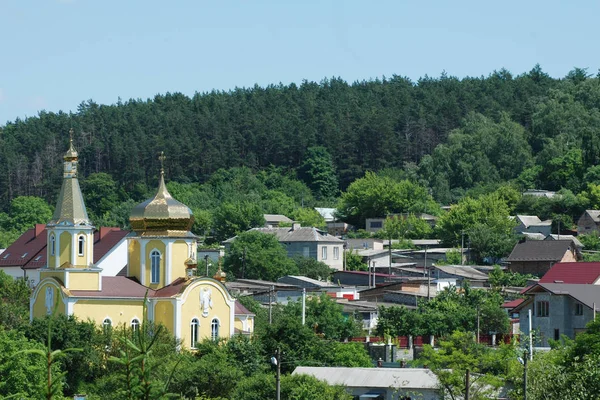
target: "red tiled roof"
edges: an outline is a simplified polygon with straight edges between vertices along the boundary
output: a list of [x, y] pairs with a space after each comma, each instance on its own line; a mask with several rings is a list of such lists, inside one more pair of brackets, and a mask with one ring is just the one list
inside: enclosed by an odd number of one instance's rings
[[567, 262], [563, 263], [557, 263], [540, 279], [539, 283], [554, 283], [577, 284], [592, 284], [596, 282], [600, 276], [600, 262]]
[[512, 309], [516, 307], [521, 304], [524, 300], [525, 299], [517, 299], [503, 303], [501, 307], [504, 308], [508, 309]]
[[[25, 269], [35, 269], [43, 267], [47, 265], [46, 255], [47, 251], [47, 231], [44, 224], [38, 224], [33, 228], [28, 230], [24, 233], [0, 255], [0, 267], [16, 266]], [[94, 263], [98, 262], [126, 236], [129, 232], [119, 228], [109, 227], [102, 227], [94, 232]]]
[[148, 297], [153, 297], [155, 291], [140, 284], [136, 279], [118, 276], [116, 277], [102, 277], [102, 291], [84, 290], [70, 290], [71, 294], [76, 297], [109, 297], [118, 298], [122, 297], [129, 298], [144, 298], [147, 292]]
[[238, 301], [236, 299], [235, 304], [235, 315], [255, 315], [255, 314], [251, 312], [244, 306]]

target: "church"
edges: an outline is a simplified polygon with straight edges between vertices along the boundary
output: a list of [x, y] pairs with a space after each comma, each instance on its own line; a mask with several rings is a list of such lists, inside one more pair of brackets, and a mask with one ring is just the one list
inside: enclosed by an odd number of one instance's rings
[[30, 318], [41, 317], [55, 312], [75, 316], [82, 320], [90, 320], [104, 328], [125, 326], [137, 329], [142, 324], [145, 301], [148, 320], [164, 325], [187, 348], [194, 348], [196, 343], [206, 338], [228, 338], [235, 334], [251, 335], [254, 327], [254, 315], [233, 298], [223, 284], [226, 275], [219, 271], [215, 277], [197, 277], [197, 237], [190, 231], [195, 218], [190, 209], [173, 198], [167, 190], [164, 179], [164, 154], [160, 156], [161, 168], [156, 195], [134, 207], [130, 215], [131, 232], [127, 238], [127, 266], [118, 276], [107, 276], [93, 262], [93, 240], [95, 228], [88, 217], [77, 176], [78, 154], [74, 147], [71, 133], [70, 147], [64, 157], [63, 179], [60, 193], [52, 220], [47, 223], [47, 265], [40, 270], [40, 281], [33, 291], [30, 303]]

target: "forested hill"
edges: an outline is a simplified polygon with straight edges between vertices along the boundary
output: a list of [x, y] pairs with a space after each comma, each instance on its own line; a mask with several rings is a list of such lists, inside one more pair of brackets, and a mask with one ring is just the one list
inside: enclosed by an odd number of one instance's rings
[[413, 178], [428, 186], [438, 202], [449, 202], [463, 191], [477, 185], [516, 179], [524, 186], [553, 189], [564, 186], [576, 191], [582, 187], [584, 174], [599, 160], [600, 103], [599, 80], [576, 68], [563, 79], [552, 79], [538, 65], [529, 72], [515, 77], [505, 69], [480, 78], [426, 77], [415, 82], [403, 77], [349, 83], [336, 78], [316, 83], [312, 82], [197, 94], [191, 98], [179, 93], [160, 95], [148, 100], [131, 100], [113, 105], [100, 105], [90, 100], [81, 104], [75, 114], [41, 112], [38, 116], [8, 123], [0, 129], [0, 204], [7, 207], [11, 199], [20, 195], [41, 196], [53, 203], [60, 184], [61, 157], [67, 148], [69, 128], [74, 127], [75, 143], [80, 155], [80, 170], [83, 177], [95, 172], [108, 172], [124, 190], [132, 191], [137, 183], [154, 184], [159, 169], [157, 156], [161, 150], [168, 156], [167, 177], [178, 182], [204, 182], [218, 169], [245, 165], [256, 171], [272, 165], [295, 171], [302, 163], [309, 147], [325, 147], [333, 159], [341, 190], [368, 170], [379, 171], [386, 169], [402, 177]]

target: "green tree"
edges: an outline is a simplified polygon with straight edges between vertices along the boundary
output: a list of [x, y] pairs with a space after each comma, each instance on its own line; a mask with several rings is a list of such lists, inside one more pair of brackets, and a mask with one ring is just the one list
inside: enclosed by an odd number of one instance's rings
[[357, 226], [365, 226], [365, 218], [382, 217], [395, 213], [418, 212], [427, 212], [433, 214], [439, 213], [439, 207], [423, 187], [409, 181], [396, 182], [387, 177], [381, 177], [368, 171], [364, 177], [353, 182], [342, 195], [338, 205], [338, 216], [343, 220]]
[[304, 160], [298, 170], [299, 176], [311, 189], [318, 199], [327, 199], [334, 198], [338, 192], [338, 181], [335, 166], [332, 157], [325, 147], [309, 147], [304, 157]]
[[9, 219], [5, 222], [9, 225], [2, 227], [7, 230], [11, 229], [17, 232], [22, 233], [28, 229], [32, 228], [36, 224], [44, 224], [51, 220], [53, 212], [51, 207], [42, 199], [38, 197], [28, 196], [21, 196], [13, 199], [10, 204]]
[[326, 224], [325, 219], [313, 208], [307, 208], [301, 207], [296, 209], [291, 213], [290, 217], [297, 222], [301, 224], [301, 226], [314, 227], [321, 229], [326, 229]]
[[235, 277], [244, 277], [250, 279], [262, 279], [271, 281], [275, 281], [282, 276], [297, 274], [298, 270], [294, 261], [287, 256], [287, 252], [274, 235], [264, 233], [257, 231], [249, 231], [239, 234], [231, 244], [231, 246], [224, 259], [224, 269], [230, 273]]
[[218, 240], [225, 240], [250, 229], [254, 227], [259, 227], [265, 225], [265, 220], [261, 209], [257, 204], [245, 201], [235, 203], [225, 202], [220, 205], [215, 211], [213, 216], [215, 235]]
[[281, 383], [281, 397], [292, 400], [350, 400], [354, 397], [346, 392], [345, 388], [341, 386], [329, 386], [326, 382], [318, 380], [317, 378], [307, 375], [289, 375], [283, 377]]
[[117, 184], [109, 173], [101, 172], [91, 174], [81, 181], [81, 189], [85, 202], [86, 206], [94, 218], [101, 218], [119, 204], [120, 196]]
[[328, 265], [313, 258], [305, 257], [298, 255], [293, 258], [297, 268], [299, 274], [306, 277], [319, 280], [328, 280], [330, 277], [333, 271]]
[[14, 329], [24, 331], [25, 327], [29, 325], [29, 299], [31, 294], [31, 290], [27, 285], [24, 280], [16, 280], [9, 276], [4, 271], [0, 271], [0, 329], [10, 330]]
[[34, 358], [33, 354], [23, 354], [22, 351], [43, 351], [43, 345], [35, 341], [28, 340], [23, 334], [13, 330], [0, 329], [0, 377], [0, 397], [11, 396], [18, 398], [27, 398], [36, 399], [43, 398], [44, 394], [46, 368], [40, 363], [38, 358]]

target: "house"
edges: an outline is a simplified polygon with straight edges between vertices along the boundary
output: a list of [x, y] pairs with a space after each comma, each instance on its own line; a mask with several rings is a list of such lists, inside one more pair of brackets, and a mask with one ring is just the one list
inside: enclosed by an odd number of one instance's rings
[[428, 369], [418, 368], [360, 368], [338, 367], [305, 367], [301, 366], [296, 368], [292, 374], [297, 375], [303, 374], [310, 375], [331, 385], [340, 385], [346, 387], [347, 391], [357, 400], [393, 400], [415, 398], [423, 400], [438, 400], [440, 396], [440, 384], [436, 375]]
[[399, 276], [387, 274], [388, 273], [375, 273], [364, 271], [335, 271], [332, 277], [332, 281], [341, 285], [362, 286], [371, 286], [374, 280], [376, 285], [395, 280], [400, 278]]
[[535, 189], [529, 189], [531, 190], [527, 190], [522, 193], [523, 196], [528, 196], [541, 197], [552, 198], [556, 196], [556, 192], [552, 191]]
[[554, 241], [552, 240], [548, 241], [526, 240], [516, 244], [511, 253], [507, 259], [510, 271], [525, 274], [532, 274], [538, 276], [542, 276], [555, 264], [559, 262], [576, 262], [579, 256], [576, 247], [572, 241]]
[[600, 210], [586, 210], [578, 220], [577, 225], [577, 235], [586, 234], [590, 234], [594, 232], [596, 235], [600, 234]]
[[[33, 228], [26, 231], [0, 255], [0, 269], [15, 279], [25, 279], [32, 288], [40, 281], [40, 270], [47, 266], [47, 254], [48, 232], [45, 224], [36, 224]], [[93, 239], [94, 257], [93, 262], [97, 267], [102, 269], [101, 276], [117, 276], [127, 264], [127, 236], [129, 232], [119, 228], [101, 227], [93, 231]]]
[[276, 214], [263, 214], [265, 221], [265, 227], [278, 227], [282, 225], [291, 225], [294, 221], [284, 215]]
[[347, 238], [346, 241], [346, 249], [351, 250], [384, 250], [384, 239], [368, 238]]
[[488, 275], [482, 272], [481, 272], [470, 266], [458, 265], [436, 265], [432, 272], [432, 277], [439, 280], [444, 279], [451, 279], [455, 280], [455, 286], [462, 286], [464, 281], [468, 281], [473, 286], [482, 287], [488, 280]]
[[552, 220], [541, 221], [539, 217], [535, 216], [523, 215], [518, 215], [514, 218], [517, 224], [514, 230], [517, 234], [525, 233], [540, 233], [544, 235], [544, 237], [550, 235], [551, 232]]
[[[298, 223], [293, 223], [291, 227], [279, 228], [252, 228], [251, 231], [257, 231], [262, 233], [275, 235], [280, 243], [286, 248], [289, 257], [300, 256], [311, 258], [321, 261], [326, 264], [331, 268], [338, 270], [343, 270], [343, 249], [344, 241], [318, 229], [313, 227], [303, 227]], [[237, 237], [233, 237], [223, 242], [227, 249]]]
[[580, 250], [584, 248], [585, 247], [582, 242], [578, 240], [576, 236], [572, 235], [554, 234], [549, 234], [544, 240], [572, 240], [578, 250]]
[[[163, 324], [184, 347], [192, 349], [204, 338], [228, 338], [236, 333], [251, 334], [254, 328], [254, 315], [236, 302], [224, 285], [225, 274], [219, 270], [215, 277], [194, 277], [197, 266], [197, 237], [190, 232], [194, 219], [190, 208], [172, 198], [166, 187], [163, 168], [161, 168], [156, 195], [132, 208], [129, 219], [133, 232], [127, 236], [127, 260], [125, 269], [122, 265], [107, 265], [107, 269], [124, 270], [116, 276], [103, 276], [103, 270], [95, 262], [94, 229], [87, 213], [77, 176], [78, 155], [71, 139], [69, 149], [63, 158], [63, 180], [53, 219], [46, 224], [47, 237], [46, 264], [40, 271], [40, 280], [30, 298], [30, 318], [39, 318], [55, 313], [75, 316], [82, 320], [90, 320], [104, 328], [123, 326], [136, 332], [144, 321], [144, 317], [157, 324]], [[161, 163], [166, 159], [161, 153]]]
[[529, 334], [529, 310], [531, 310], [532, 317], [531, 326], [537, 337], [537, 345], [545, 347], [549, 345], [549, 339], [559, 340], [562, 334], [573, 339], [577, 333], [585, 330], [586, 324], [595, 317], [595, 311], [600, 303], [600, 263], [595, 262], [568, 263], [557, 263], [542, 277], [538, 283], [525, 289], [523, 292], [528, 298], [513, 308], [512, 313], [519, 313], [520, 328], [525, 334]]

